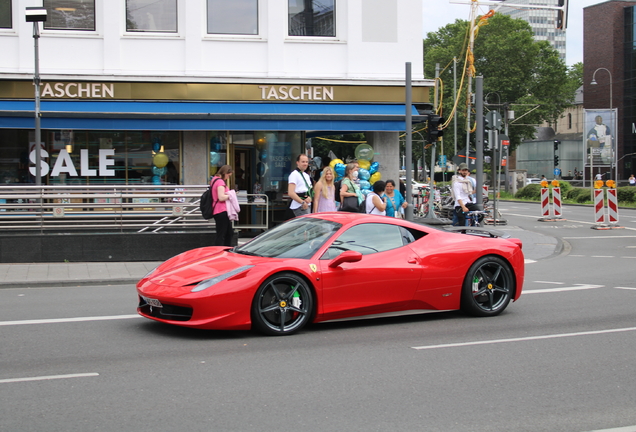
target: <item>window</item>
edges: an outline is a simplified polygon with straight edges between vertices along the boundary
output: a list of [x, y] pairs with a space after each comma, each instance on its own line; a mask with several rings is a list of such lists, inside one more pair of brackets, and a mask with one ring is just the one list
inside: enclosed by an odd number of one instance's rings
[[[356, 251], [364, 255], [386, 251], [401, 247], [406, 243], [412, 241], [408, 234], [401, 230], [400, 226], [388, 224], [371, 223], [357, 225], [349, 229], [336, 239], [326, 252], [321, 259], [333, 259], [345, 251], [350, 250]], [[407, 238], [404, 238], [405, 234]]]
[[335, 5], [335, 0], [288, 0], [288, 14], [289, 36], [308, 36], [335, 37], [335, 19], [334, 15]]
[[126, 30], [129, 32], [166, 32], [177, 33], [177, 0], [126, 0]]
[[12, 15], [11, 0], [0, 0], [0, 28], [12, 28]]
[[207, 30], [208, 34], [227, 34], [258, 35], [258, 0], [207, 0], [207, 9], [208, 25]]
[[70, 30], [95, 31], [95, 0], [43, 0], [43, 6], [47, 11], [47, 19], [43, 24], [43, 29], [56, 30]]

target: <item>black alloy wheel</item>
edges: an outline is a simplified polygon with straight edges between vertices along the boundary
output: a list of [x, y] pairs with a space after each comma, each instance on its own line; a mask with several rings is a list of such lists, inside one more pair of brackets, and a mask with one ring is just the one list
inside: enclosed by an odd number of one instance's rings
[[268, 278], [258, 289], [252, 305], [252, 321], [255, 329], [267, 335], [289, 335], [295, 333], [301, 329], [312, 319], [314, 307], [314, 296], [312, 290], [303, 278], [293, 273], [279, 273]]
[[514, 294], [515, 284], [513, 274], [508, 263], [504, 260], [495, 256], [487, 256], [479, 259], [471, 266], [465, 278], [462, 291], [461, 308], [465, 313], [476, 316], [494, 316], [500, 314], [508, 305]]

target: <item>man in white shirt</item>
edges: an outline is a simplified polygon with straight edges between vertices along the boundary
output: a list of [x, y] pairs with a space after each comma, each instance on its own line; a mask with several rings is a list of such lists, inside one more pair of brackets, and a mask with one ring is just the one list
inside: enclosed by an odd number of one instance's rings
[[297, 168], [289, 175], [288, 184], [288, 194], [291, 200], [290, 208], [295, 217], [311, 213], [312, 191], [311, 177], [305, 172], [308, 167], [309, 163], [308, 155], [300, 154], [296, 159]]
[[458, 217], [458, 226], [466, 226], [466, 213], [470, 211], [475, 211], [479, 210], [476, 203], [472, 202], [471, 196], [474, 192], [473, 184], [469, 177], [470, 171], [465, 163], [461, 163], [459, 166], [459, 175], [455, 177], [452, 186], [453, 194], [455, 198], [455, 211]]

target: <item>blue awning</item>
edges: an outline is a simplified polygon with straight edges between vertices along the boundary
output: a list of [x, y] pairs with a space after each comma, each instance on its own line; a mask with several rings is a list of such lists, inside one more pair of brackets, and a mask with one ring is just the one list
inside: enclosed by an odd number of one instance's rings
[[[104, 130], [264, 130], [291, 131], [324, 130], [335, 131], [405, 131], [405, 104], [343, 104], [289, 103], [237, 103], [169, 102], [101, 101], [79, 101], [41, 100], [41, 129]], [[0, 128], [34, 129], [34, 101], [14, 100], [1, 100], [0, 105]], [[423, 121], [422, 116], [413, 108], [413, 122]]]

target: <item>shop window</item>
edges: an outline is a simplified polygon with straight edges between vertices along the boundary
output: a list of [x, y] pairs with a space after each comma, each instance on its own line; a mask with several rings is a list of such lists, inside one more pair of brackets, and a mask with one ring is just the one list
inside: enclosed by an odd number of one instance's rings
[[287, 193], [288, 177], [292, 170], [296, 168], [295, 159], [304, 149], [301, 139], [302, 137], [300, 132], [264, 132], [254, 132], [256, 151], [256, 180], [259, 184], [262, 191], [270, 196], [270, 200], [280, 200]]
[[43, 6], [47, 11], [47, 19], [43, 24], [43, 29], [54, 30], [70, 30], [95, 31], [95, 0], [43, 0]]
[[11, 0], [0, 0], [0, 28], [8, 28], [8, 29], [12, 28], [12, 13]]
[[572, 129], [572, 114], [570, 113], [569, 112], [567, 117], [568, 119], [568, 129]]
[[335, 0], [288, 0], [288, 16], [289, 36], [306, 36], [335, 37]]
[[177, 33], [177, 0], [126, 0], [126, 30], [129, 32], [160, 32]]
[[207, 30], [208, 34], [225, 34], [248, 35], [258, 35], [258, 0], [234, 0], [230, 1], [224, 0], [207, 0]]

